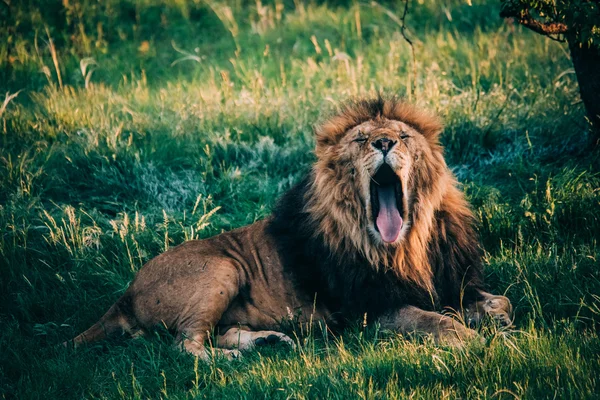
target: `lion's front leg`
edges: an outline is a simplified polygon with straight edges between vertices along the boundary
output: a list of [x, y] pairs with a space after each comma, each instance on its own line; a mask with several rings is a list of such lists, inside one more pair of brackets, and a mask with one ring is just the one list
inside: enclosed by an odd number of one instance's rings
[[494, 320], [499, 322], [504, 326], [511, 326], [513, 321], [512, 316], [513, 309], [511, 302], [507, 297], [499, 295], [494, 295], [483, 291], [479, 291], [480, 299], [468, 305], [464, 309], [464, 317], [466, 322], [471, 326], [479, 324], [487, 315]]
[[449, 345], [459, 347], [463, 346], [467, 341], [480, 337], [476, 332], [454, 319], [435, 312], [427, 311], [421, 309], [413, 306], [405, 306], [399, 310], [388, 314], [379, 319], [382, 328], [385, 329], [395, 330], [405, 334], [411, 334], [411, 333], [432, 335], [436, 343]]

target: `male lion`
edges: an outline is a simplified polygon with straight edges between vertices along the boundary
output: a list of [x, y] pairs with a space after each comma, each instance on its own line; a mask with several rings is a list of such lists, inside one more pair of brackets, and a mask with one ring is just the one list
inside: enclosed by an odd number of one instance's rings
[[176, 340], [189, 352], [203, 358], [208, 358], [205, 342], [213, 329], [217, 332], [216, 345], [225, 356], [234, 357], [242, 350], [257, 345], [281, 341], [294, 344], [289, 337], [277, 331], [282, 320], [292, 311], [304, 317], [327, 321], [332, 328], [340, 328], [348, 321], [366, 319], [402, 333], [417, 332], [431, 334], [437, 342], [458, 345], [477, 333], [452, 318], [434, 311], [446, 307], [463, 311], [466, 321], [477, 322], [486, 314], [509, 325], [512, 308], [507, 297], [490, 295], [483, 290], [479, 247], [473, 227], [473, 216], [452, 172], [447, 168], [438, 139], [442, 126], [436, 117], [399, 100], [378, 98], [347, 103], [340, 112], [316, 128], [316, 161], [310, 173], [281, 199], [272, 216], [256, 223], [204, 240], [186, 242], [149, 261], [139, 272], [130, 287], [97, 323], [73, 340], [75, 345], [101, 339], [117, 331], [139, 334], [160, 323], [176, 332]]

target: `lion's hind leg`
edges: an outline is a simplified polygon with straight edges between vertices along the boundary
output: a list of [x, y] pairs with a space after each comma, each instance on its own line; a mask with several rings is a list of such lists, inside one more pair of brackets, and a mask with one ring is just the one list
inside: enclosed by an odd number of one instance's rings
[[177, 335], [176, 342], [183, 350], [196, 356], [203, 360], [208, 360], [215, 357], [223, 357], [230, 360], [241, 357], [239, 350], [224, 348], [218, 343], [211, 342], [211, 332], [218, 324], [227, 309], [238, 295], [240, 285], [236, 266], [230, 259], [213, 259], [208, 262], [204, 278], [201, 282], [196, 283], [193, 295], [186, 300], [183, 311], [179, 316], [176, 326]]
[[280, 332], [272, 331], [253, 331], [236, 328], [230, 328], [225, 334], [217, 336], [217, 340], [218, 346], [229, 349], [248, 350], [257, 347], [279, 343], [284, 343], [289, 345], [294, 348], [296, 343], [288, 336]]

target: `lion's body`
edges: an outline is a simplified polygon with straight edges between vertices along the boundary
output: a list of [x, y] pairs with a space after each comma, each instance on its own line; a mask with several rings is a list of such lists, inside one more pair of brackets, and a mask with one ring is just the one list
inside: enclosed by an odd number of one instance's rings
[[[263, 220], [252, 225], [241, 228], [201, 241], [188, 241], [172, 249], [151, 261], [141, 270], [124, 296], [132, 298], [132, 315], [144, 329], [163, 323], [168, 327], [182, 333], [194, 330], [197, 323], [195, 315], [201, 314], [205, 320], [210, 321], [210, 325], [202, 328], [209, 329], [218, 326], [222, 332], [239, 325], [258, 330], [271, 330], [279, 328], [282, 320], [293, 310], [308, 316], [312, 311], [313, 295], [294, 287], [292, 274], [282, 267], [282, 257], [276, 249], [275, 239], [267, 232], [269, 220]], [[325, 317], [327, 311], [323, 310], [317, 317]], [[172, 296], [178, 292], [181, 296]]]
[[[289, 342], [285, 335], [275, 332], [283, 320], [293, 315], [305, 320], [325, 320], [333, 329], [358, 318], [381, 322], [386, 327], [403, 331], [424, 331], [442, 339], [447, 336], [463, 339], [475, 333], [434, 311], [446, 307], [458, 310], [465, 308], [476, 320], [485, 312], [505, 316], [509, 314], [509, 302], [483, 292], [480, 255], [471, 212], [452, 174], [445, 164], [437, 137], [442, 128], [435, 118], [402, 102], [378, 100], [355, 103], [317, 129], [317, 161], [309, 174], [283, 197], [272, 216], [255, 224], [200, 241], [189, 241], [153, 259], [142, 268], [128, 290], [97, 324], [75, 339], [75, 344], [96, 340], [120, 328], [134, 334], [161, 324], [175, 331], [187, 350], [198, 355], [205, 354], [204, 343], [212, 329], [225, 334], [219, 338], [230, 347], [248, 348], [250, 342], [275, 335]], [[361, 129], [371, 135], [371, 145], [364, 146]], [[394, 173], [383, 176], [385, 167]], [[399, 142], [397, 138], [400, 133], [407, 135]]]

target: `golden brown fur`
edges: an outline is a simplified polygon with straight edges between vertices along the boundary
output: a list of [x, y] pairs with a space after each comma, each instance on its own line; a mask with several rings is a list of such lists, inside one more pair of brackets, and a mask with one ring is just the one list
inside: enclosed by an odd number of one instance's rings
[[74, 340], [76, 344], [97, 340], [117, 330], [137, 334], [160, 323], [172, 329], [186, 350], [203, 357], [207, 356], [204, 343], [213, 328], [222, 333], [217, 344], [227, 356], [237, 355], [232, 351], [279, 340], [292, 341], [278, 331], [281, 321], [291, 315], [326, 320], [334, 327], [342, 328], [346, 322], [367, 315], [369, 322], [379, 322], [386, 328], [407, 332], [417, 331], [431, 334], [438, 340], [456, 344], [475, 335], [474, 331], [435, 311], [443, 307], [466, 310], [467, 319], [476, 323], [487, 313], [509, 324], [511, 308], [508, 299], [483, 292], [479, 248], [473, 228], [473, 216], [455, 178], [446, 165], [438, 139], [443, 127], [436, 116], [396, 99], [375, 98], [347, 103], [341, 111], [316, 128], [316, 161], [310, 173], [282, 198], [272, 217], [254, 224], [201, 241], [187, 242], [155, 258], [142, 268], [128, 290], [99, 322]]

